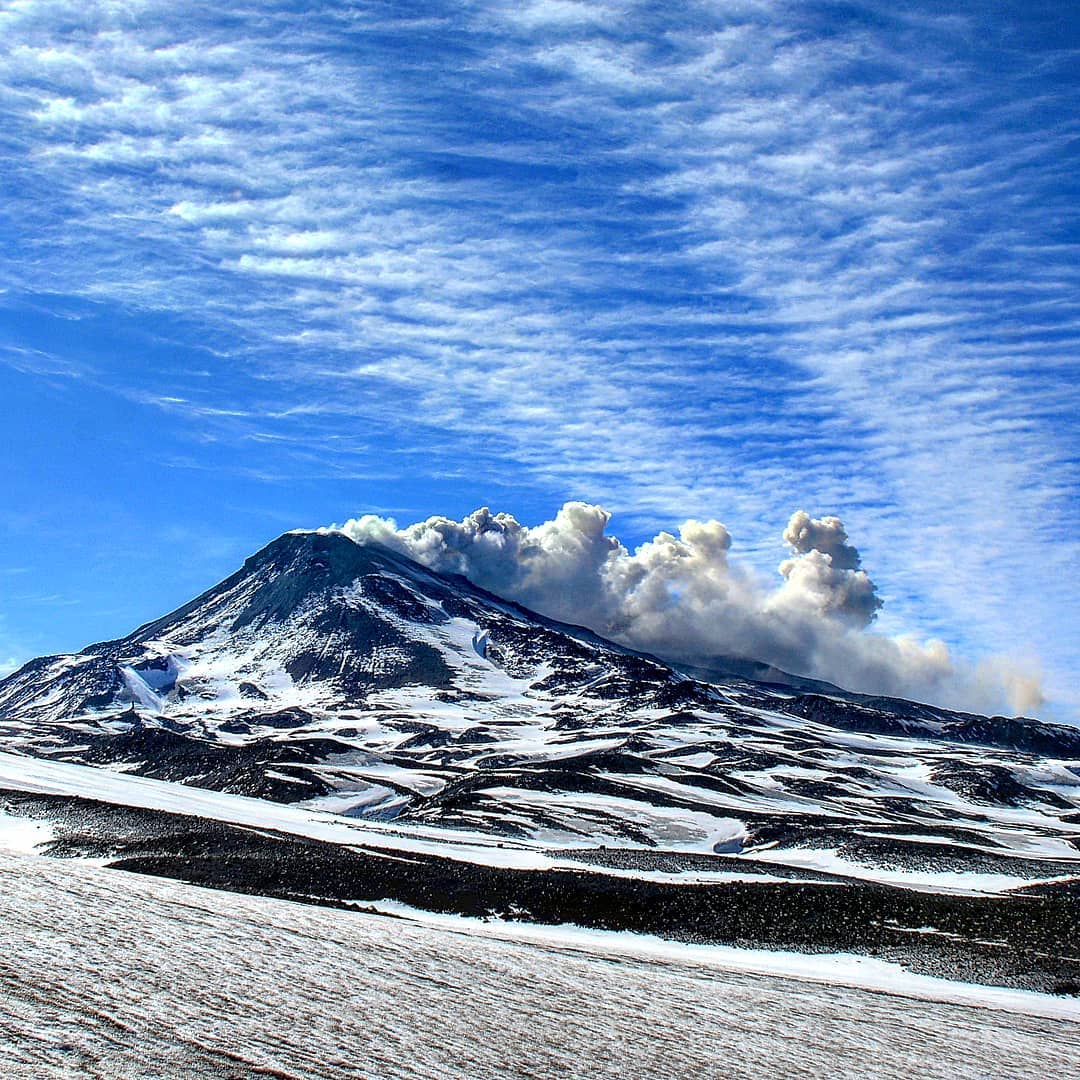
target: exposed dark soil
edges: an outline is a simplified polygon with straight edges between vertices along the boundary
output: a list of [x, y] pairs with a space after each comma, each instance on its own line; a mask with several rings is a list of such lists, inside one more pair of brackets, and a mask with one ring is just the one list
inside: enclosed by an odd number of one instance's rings
[[[89, 800], [0, 791], [0, 804], [12, 813], [54, 821], [58, 835], [49, 852], [58, 857], [92, 856], [109, 858], [114, 868], [177, 879], [207, 887], [339, 907], [361, 907], [374, 900], [392, 899], [430, 911], [649, 933], [685, 941], [816, 952], [848, 951], [899, 961], [911, 970], [950, 978], [1065, 993], [1080, 985], [1080, 896], [1075, 888], [1046, 885], [998, 897], [969, 897], [926, 893], [865, 883], [813, 881], [678, 885], [615, 877], [602, 873], [603, 851], [587, 857], [594, 870], [525, 871], [480, 866], [432, 855], [350, 848], [198, 818], [124, 808]], [[735, 869], [733, 862], [718, 855], [712, 869]], [[690, 857], [698, 869], [709, 856]], [[622, 866], [631, 853], [622, 852], [617, 859]], [[657, 853], [641, 852], [644, 862]]]

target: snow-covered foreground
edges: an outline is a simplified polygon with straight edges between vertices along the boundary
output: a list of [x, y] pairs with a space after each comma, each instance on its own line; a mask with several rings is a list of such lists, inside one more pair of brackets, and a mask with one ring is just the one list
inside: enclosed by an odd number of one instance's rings
[[7, 1077], [438, 1077], [708, 1077], [809, 1076], [1032, 1077], [1080, 1075], [1075, 1060], [1080, 1037], [1075, 1003], [1016, 992], [986, 998], [998, 1007], [977, 1007], [729, 970], [702, 950], [663, 949], [631, 939], [501, 927], [434, 925], [229, 894], [57, 860], [0, 853], [0, 1075]]

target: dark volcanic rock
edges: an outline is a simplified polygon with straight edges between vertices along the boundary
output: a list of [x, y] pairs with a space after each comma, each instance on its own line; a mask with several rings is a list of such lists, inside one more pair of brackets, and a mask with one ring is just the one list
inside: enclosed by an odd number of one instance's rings
[[[938, 895], [876, 885], [837, 885], [820, 876], [789, 884], [672, 885], [605, 875], [601, 866], [633, 866], [634, 852], [579, 852], [590, 872], [509, 870], [416, 853], [405, 860], [262, 830], [254, 831], [198, 818], [121, 808], [84, 799], [0, 792], [0, 805], [8, 811], [59, 822], [54, 854], [107, 856], [118, 869], [177, 878], [205, 886], [345, 907], [390, 897], [427, 910], [659, 934], [682, 940], [810, 951], [853, 951], [899, 961], [914, 970], [949, 977], [1052, 991], [1080, 980], [1080, 962], [1065, 957], [1080, 930], [1080, 893], [1054, 885], [999, 898]], [[684, 867], [702, 869], [702, 858], [682, 857]], [[723, 856], [705, 862], [728, 863]]]

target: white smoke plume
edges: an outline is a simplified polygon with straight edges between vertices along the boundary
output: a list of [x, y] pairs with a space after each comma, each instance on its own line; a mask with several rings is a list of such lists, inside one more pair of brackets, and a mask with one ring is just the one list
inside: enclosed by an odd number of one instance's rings
[[555, 619], [588, 627], [604, 636], [679, 663], [707, 667], [726, 656], [757, 660], [795, 674], [826, 680], [855, 691], [903, 696], [976, 711], [1031, 711], [1043, 702], [1038, 678], [1003, 661], [968, 668], [955, 662], [943, 641], [884, 636], [868, 630], [882, 602], [839, 518], [816, 519], [801, 510], [792, 515], [782, 536], [791, 551], [778, 567], [782, 582], [771, 588], [729, 558], [732, 536], [720, 521], [686, 521], [675, 535], [664, 531], [632, 552], [606, 531], [611, 515], [600, 506], [568, 501], [551, 521], [529, 528], [509, 514], [480, 509], [458, 521], [438, 516], [400, 529], [393, 520], [370, 515], [348, 521], [341, 530], [357, 542], [377, 542], [397, 550], [438, 571], [461, 574], [483, 588]]

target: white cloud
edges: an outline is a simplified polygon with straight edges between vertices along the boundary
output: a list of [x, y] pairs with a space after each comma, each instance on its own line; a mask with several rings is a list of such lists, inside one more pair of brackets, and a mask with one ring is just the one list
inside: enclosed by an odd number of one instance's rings
[[439, 516], [399, 529], [393, 520], [371, 515], [348, 521], [341, 530], [357, 542], [387, 545], [441, 572], [461, 574], [485, 588], [562, 621], [586, 626], [617, 641], [674, 661], [707, 667], [726, 655], [759, 660], [794, 673], [824, 679], [852, 690], [899, 695], [962, 708], [983, 710], [1034, 709], [1044, 703], [1038, 674], [1012, 660], [974, 668], [956, 662], [943, 641], [884, 636], [866, 630], [880, 601], [839, 518], [813, 519], [802, 510], [793, 514], [784, 533], [792, 554], [779, 565], [783, 583], [771, 588], [746, 567], [730, 560], [732, 536], [718, 521], [686, 521], [676, 535], [664, 531], [631, 551], [606, 531], [611, 515], [599, 506], [570, 501], [549, 521], [534, 527], [523, 526], [511, 515], [482, 508], [458, 521]]

